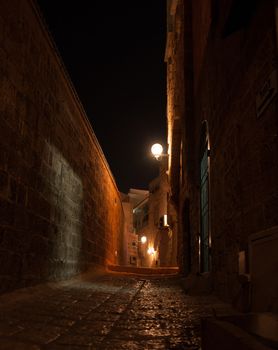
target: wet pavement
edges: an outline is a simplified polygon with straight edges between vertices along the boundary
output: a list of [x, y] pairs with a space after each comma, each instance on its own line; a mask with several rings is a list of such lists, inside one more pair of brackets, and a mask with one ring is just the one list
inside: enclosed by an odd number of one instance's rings
[[167, 277], [149, 277], [107, 273], [92, 276], [85, 279], [76, 279], [71, 281], [34, 287], [4, 295], [0, 297], [0, 350], [7, 350], [77, 350], [94, 349], [109, 350], [126, 349], [130, 350], [145, 349], [200, 349], [200, 318], [215, 314], [222, 315], [230, 312], [228, 305], [222, 303], [212, 296], [192, 296], [186, 295], [181, 286], [181, 278], [177, 276]]

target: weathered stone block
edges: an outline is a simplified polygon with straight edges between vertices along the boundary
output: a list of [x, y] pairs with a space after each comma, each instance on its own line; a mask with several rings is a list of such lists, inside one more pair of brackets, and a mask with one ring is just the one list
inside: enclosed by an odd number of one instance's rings
[[5, 200], [0, 198], [0, 219], [1, 225], [12, 225], [12, 224], [14, 220], [14, 209], [13, 205]]
[[4, 197], [7, 197], [8, 192], [9, 182], [8, 174], [4, 171], [0, 171], [0, 195]]
[[13, 277], [13, 279], [17, 279], [19, 275], [19, 273], [21, 269], [21, 260], [22, 262], [20, 255], [16, 254], [9, 250], [1, 249], [0, 250], [0, 276], [3, 276], [8, 275], [9, 277]]

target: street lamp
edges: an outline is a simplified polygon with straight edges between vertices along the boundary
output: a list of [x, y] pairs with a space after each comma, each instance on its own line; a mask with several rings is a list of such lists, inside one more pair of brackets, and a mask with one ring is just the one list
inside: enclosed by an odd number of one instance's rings
[[142, 244], [146, 243], [147, 240], [146, 236], [142, 236], [141, 238], [141, 242]]
[[154, 144], [153, 144], [151, 148], [151, 152], [156, 159], [157, 160], [161, 160], [162, 157], [168, 157], [168, 154], [164, 154], [163, 152], [163, 148], [161, 144], [157, 143], [156, 143]]
[[154, 255], [155, 253], [155, 251], [153, 247], [149, 247], [147, 251], [149, 255]]

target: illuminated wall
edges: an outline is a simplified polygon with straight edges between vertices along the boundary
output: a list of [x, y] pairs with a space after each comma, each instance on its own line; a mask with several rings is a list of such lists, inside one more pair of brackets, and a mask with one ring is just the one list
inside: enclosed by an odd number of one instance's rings
[[[207, 270], [216, 293], [224, 299], [245, 310], [250, 306], [259, 311], [277, 310], [277, 301], [273, 297], [273, 291], [277, 293], [277, 285], [273, 268], [273, 260], [277, 265], [277, 258], [273, 253], [274, 242], [260, 246], [254, 237], [264, 243], [265, 235], [273, 231], [277, 238], [278, 222], [277, 211], [278, 207], [277, 164], [278, 155], [277, 140], [277, 17], [275, 27], [275, 5], [277, 15], [277, 1], [251, 1], [229, 0], [225, 1], [171, 0], [169, 11], [172, 25], [168, 34], [168, 43], [166, 53], [168, 68], [168, 121], [171, 143], [180, 142], [180, 147], [172, 148], [169, 173], [172, 194], [178, 194], [174, 199], [178, 207], [179, 235], [179, 262], [185, 273], [195, 276]], [[175, 135], [172, 120], [176, 110], [173, 100], [180, 95], [179, 83], [184, 83], [181, 120], [181, 135]], [[208, 233], [208, 244], [202, 246], [202, 234], [205, 226]], [[201, 175], [205, 175], [204, 164], [208, 164], [208, 175], [205, 182], [201, 181]], [[183, 55], [183, 67], [179, 67], [179, 54]], [[181, 158], [175, 168], [174, 155]], [[207, 187], [206, 196], [200, 196], [201, 190]], [[205, 206], [208, 211], [201, 220], [201, 214]], [[207, 260], [207, 269], [202, 268], [202, 260]], [[200, 202], [207, 196], [207, 201]], [[183, 19], [181, 27], [179, 19]]]
[[85, 113], [54, 46], [36, 9], [31, 1], [18, 0], [10, 2], [0, 1], [0, 291], [5, 291], [51, 279], [67, 278], [91, 266], [97, 266], [118, 262], [121, 254], [120, 244], [123, 225], [123, 212], [119, 195], [114, 179]]

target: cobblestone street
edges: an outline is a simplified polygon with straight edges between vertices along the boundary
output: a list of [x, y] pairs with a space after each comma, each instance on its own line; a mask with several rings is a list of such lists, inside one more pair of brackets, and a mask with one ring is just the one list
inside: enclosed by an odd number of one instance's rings
[[42, 349], [46, 350], [123, 349], [200, 349], [200, 318], [215, 313], [221, 314], [226, 312], [227, 305], [223, 304], [213, 297], [196, 296], [192, 297], [185, 294], [181, 286], [181, 279], [177, 277], [134, 277], [118, 274], [100, 274], [85, 280], [77, 279], [67, 282], [34, 287], [4, 295], [0, 299], [0, 350], [35, 350]]

